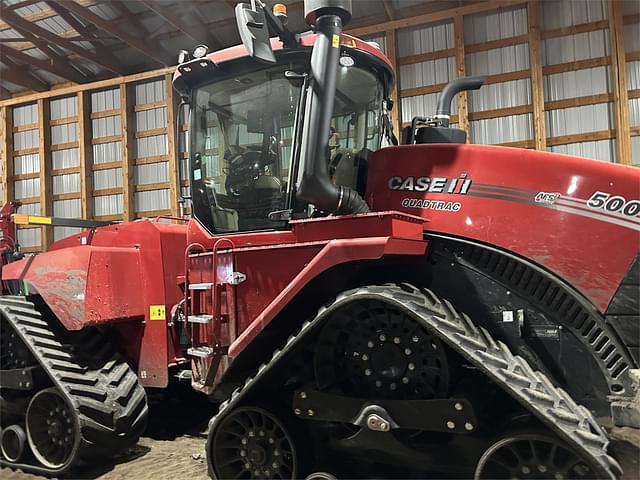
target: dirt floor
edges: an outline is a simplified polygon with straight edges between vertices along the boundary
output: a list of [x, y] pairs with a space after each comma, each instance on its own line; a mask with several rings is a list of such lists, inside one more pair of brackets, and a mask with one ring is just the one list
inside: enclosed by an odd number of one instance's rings
[[[178, 388], [168, 395], [160, 393], [156, 395], [150, 393], [151, 415], [149, 426], [145, 434], [136, 446], [107, 465], [98, 468], [77, 472], [73, 477], [79, 480], [91, 479], [110, 480], [204, 480], [208, 479], [205, 456], [206, 430], [208, 420], [215, 411], [214, 407], [201, 396], [193, 393], [187, 388]], [[638, 480], [640, 476], [640, 430], [628, 428], [611, 428], [611, 450], [621, 463], [624, 470], [623, 480]], [[0, 468], [0, 480], [43, 480], [43, 477]]]

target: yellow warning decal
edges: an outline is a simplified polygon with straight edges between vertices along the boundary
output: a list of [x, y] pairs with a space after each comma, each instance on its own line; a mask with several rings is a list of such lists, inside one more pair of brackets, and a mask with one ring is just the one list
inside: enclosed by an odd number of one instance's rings
[[150, 320], [166, 320], [166, 309], [165, 305], [150, 305]]
[[53, 222], [52, 221], [51, 217], [31, 216], [28, 217], [29, 224], [36, 224], [49, 225]]
[[336, 34], [333, 34], [332, 39], [332, 47], [335, 48], [339, 48], [340, 44], [340, 35]]
[[353, 48], [356, 48], [357, 46], [356, 41], [352, 39], [347, 38], [343, 38], [341, 41], [341, 45]]

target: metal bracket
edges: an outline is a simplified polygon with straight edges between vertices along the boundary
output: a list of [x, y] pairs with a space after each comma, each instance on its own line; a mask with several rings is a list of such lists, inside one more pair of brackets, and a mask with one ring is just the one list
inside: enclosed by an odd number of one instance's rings
[[33, 376], [36, 371], [41, 369], [41, 366], [35, 366], [13, 369], [3, 370], [0, 379], [0, 387], [4, 388], [20, 390], [30, 390], [34, 388], [34, 381]]
[[247, 277], [244, 273], [240, 272], [233, 272], [228, 275], [226, 279], [226, 283], [232, 285], [238, 285], [243, 282], [246, 281]]
[[456, 398], [425, 400], [380, 400], [374, 405], [369, 400], [343, 396], [304, 388], [296, 391], [293, 400], [293, 409], [296, 416], [312, 420], [348, 423], [377, 431], [387, 431], [391, 429], [404, 428], [431, 431], [461, 433], [470, 433], [476, 429], [477, 423], [475, 413], [469, 401], [462, 398]]

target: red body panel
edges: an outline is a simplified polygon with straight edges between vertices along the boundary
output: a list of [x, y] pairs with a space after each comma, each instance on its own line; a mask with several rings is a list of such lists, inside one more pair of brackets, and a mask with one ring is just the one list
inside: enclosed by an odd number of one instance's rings
[[3, 266], [2, 280], [18, 279], [27, 281], [31, 287], [36, 289], [67, 329], [78, 330], [88, 325], [96, 325], [109, 322], [130, 321], [122, 326], [120, 347], [137, 367], [143, 385], [162, 386], [167, 384], [167, 361], [171, 363], [166, 318], [153, 320], [150, 315], [150, 306], [164, 306], [168, 315], [171, 306], [178, 302], [182, 294], [176, 282], [176, 276], [183, 273], [184, 265], [183, 255], [186, 238], [186, 225], [170, 225], [147, 221], [140, 221], [99, 228], [92, 234], [88, 232], [72, 236], [54, 244], [48, 252]]
[[[638, 252], [640, 244], [640, 220], [637, 213], [632, 216], [589, 207], [586, 201], [597, 191], [607, 192], [630, 201], [640, 200], [640, 170], [633, 168], [580, 158], [530, 150], [478, 145], [412, 145], [382, 149], [370, 158], [366, 200], [374, 211], [397, 210], [425, 217], [427, 232], [444, 233], [475, 240], [507, 250], [526, 258], [553, 272], [583, 293], [599, 310], [604, 311]], [[416, 191], [418, 177], [447, 178], [446, 185], [463, 174], [471, 181], [467, 195]], [[403, 188], [400, 180], [392, 177], [414, 177], [413, 190], [407, 181]], [[421, 204], [404, 199], [425, 199], [442, 202]], [[539, 192], [552, 194], [541, 200]], [[454, 191], [460, 191], [460, 179]]]

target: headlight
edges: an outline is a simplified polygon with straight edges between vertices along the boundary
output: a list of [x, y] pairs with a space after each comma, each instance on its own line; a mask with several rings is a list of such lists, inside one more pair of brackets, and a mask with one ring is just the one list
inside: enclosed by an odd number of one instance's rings
[[201, 58], [205, 56], [206, 56], [209, 51], [209, 48], [205, 45], [199, 45], [194, 48], [193, 53], [193, 57], [196, 58]]

